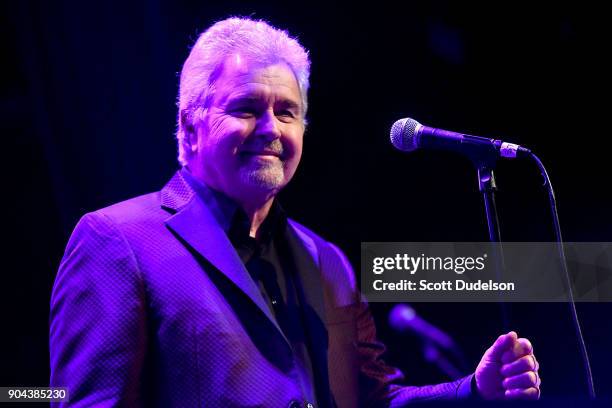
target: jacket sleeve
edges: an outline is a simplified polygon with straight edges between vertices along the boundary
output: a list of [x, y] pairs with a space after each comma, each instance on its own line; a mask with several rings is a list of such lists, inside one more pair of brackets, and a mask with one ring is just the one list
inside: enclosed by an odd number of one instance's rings
[[[354, 280], [354, 273], [346, 256], [334, 245], [330, 244], [331, 251], [325, 251], [327, 256], [326, 267], [345, 268], [349, 276], [353, 276], [350, 286], [353, 290], [353, 297], [355, 305], [353, 309], [356, 323], [356, 339], [355, 343], [359, 370], [359, 405], [365, 407], [399, 407], [416, 401], [463, 399], [472, 397], [471, 385], [473, 374], [452, 382], [425, 386], [411, 386], [403, 385], [404, 375], [399, 369], [386, 364], [382, 357], [386, 349], [384, 344], [377, 339], [375, 323], [367, 302], [360, 293]], [[331, 262], [332, 257], [337, 259]]]
[[399, 407], [417, 401], [462, 399], [471, 397], [471, 383], [473, 374], [452, 382], [423, 386], [409, 386], [400, 384], [404, 379], [404, 375], [399, 369], [389, 366], [383, 361], [382, 356], [385, 351], [385, 346], [376, 337], [376, 329], [367, 303], [363, 301], [358, 309], [357, 316], [358, 350], [360, 363], [360, 388], [363, 392], [361, 396], [362, 406]]
[[146, 345], [145, 292], [135, 257], [126, 239], [116, 225], [105, 214], [91, 213], [81, 219], [70, 238], [55, 281], [51, 298], [50, 321], [50, 344], [51, 386], [68, 388], [69, 406], [134, 406], [140, 404], [139, 397], [140, 381]]

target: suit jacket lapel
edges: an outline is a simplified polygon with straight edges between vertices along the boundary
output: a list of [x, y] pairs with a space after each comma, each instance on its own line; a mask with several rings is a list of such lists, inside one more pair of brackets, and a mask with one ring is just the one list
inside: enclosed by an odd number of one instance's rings
[[316, 384], [317, 400], [321, 407], [331, 406], [331, 393], [329, 387], [327, 354], [328, 348], [328, 337], [324, 298], [324, 293], [319, 262], [319, 254], [315, 242], [294, 223], [290, 221], [286, 235], [288, 248], [297, 267], [297, 281], [296, 288], [299, 295], [304, 318], [304, 329], [309, 345], [314, 377]]
[[263, 298], [259, 289], [250, 276], [228, 238], [225, 232], [204, 202], [183, 177], [179, 171], [161, 192], [161, 206], [177, 212], [165, 221], [166, 225], [190, 246], [221, 272], [249, 298], [272, 323], [277, 329], [280, 335], [289, 343], [276, 321]]
[[304, 294], [304, 300], [313, 310], [322, 323], [326, 326], [326, 318], [323, 291], [323, 283], [320, 270], [318, 249], [313, 239], [300, 230], [298, 226], [293, 221], [289, 221], [289, 227], [287, 230], [287, 243], [295, 262], [302, 267], [297, 267], [297, 272]]

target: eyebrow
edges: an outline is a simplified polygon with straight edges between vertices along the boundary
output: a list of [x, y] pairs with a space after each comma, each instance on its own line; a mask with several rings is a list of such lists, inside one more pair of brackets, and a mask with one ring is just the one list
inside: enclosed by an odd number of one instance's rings
[[284, 99], [279, 101], [279, 105], [280, 105], [285, 108], [290, 109], [294, 109], [300, 112], [300, 105], [294, 101], [293, 100], [285, 99]]
[[261, 101], [259, 100], [261, 99], [257, 97], [252, 95], [238, 94], [240, 95], [230, 96], [226, 99], [228, 103], [232, 103], [249, 102], [253, 103]]
[[[243, 103], [257, 103], [261, 102], [261, 98], [254, 95], [244, 94], [242, 95], [230, 96], [227, 101], [227, 105], [233, 105]], [[278, 101], [277, 100], [277, 104], [284, 108], [290, 109], [294, 109], [300, 112], [300, 104], [290, 99], [282, 99]]]

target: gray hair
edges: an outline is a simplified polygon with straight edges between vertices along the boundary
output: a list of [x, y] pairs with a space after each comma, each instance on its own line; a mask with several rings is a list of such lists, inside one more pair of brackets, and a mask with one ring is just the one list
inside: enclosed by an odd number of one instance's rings
[[177, 136], [178, 148], [178, 159], [182, 166], [187, 164], [188, 146], [186, 135], [203, 116], [214, 93], [214, 84], [221, 72], [223, 62], [228, 56], [238, 53], [248, 61], [261, 66], [266, 66], [284, 62], [291, 68], [297, 80], [301, 95], [304, 118], [307, 110], [307, 93], [309, 86], [310, 62], [307, 50], [285, 31], [276, 28], [263, 21], [254, 20], [247, 18], [232, 17], [216, 23], [201, 34], [192, 49], [182, 68], [179, 87]]

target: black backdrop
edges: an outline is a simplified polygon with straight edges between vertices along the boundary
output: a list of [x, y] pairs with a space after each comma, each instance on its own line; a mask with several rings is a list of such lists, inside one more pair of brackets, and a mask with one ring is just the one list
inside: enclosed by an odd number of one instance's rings
[[[82, 214], [120, 200], [159, 189], [177, 168], [174, 135], [178, 73], [199, 30], [231, 14], [250, 15], [289, 30], [311, 51], [312, 67], [309, 120], [302, 165], [291, 185], [280, 196], [290, 215], [342, 246], [358, 270], [360, 241], [485, 241], [487, 236], [475, 173], [468, 161], [454, 154], [423, 152], [406, 155], [393, 150], [387, 139], [392, 121], [409, 115], [429, 125], [499, 138], [530, 146], [546, 163], [557, 191], [562, 225], [566, 241], [612, 241], [609, 153], [612, 145], [607, 129], [609, 74], [605, 61], [610, 48], [603, 11], [587, 3], [495, 2], [482, 3], [443, 1], [357, 4], [264, 2], [144, 1], [81, 2], [64, 0], [42, 2], [26, 1], [3, 2], [2, 9], [3, 74], [0, 116], [3, 131], [5, 228], [0, 385], [45, 385], [48, 380], [47, 318], [50, 289], [69, 233]], [[585, 395], [585, 383], [566, 304], [521, 304], [512, 306], [513, 327], [532, 340], [540, 361], [544, 396], [554, 398]], [[544, 190], [537, 169], [528, 162], [502, 163], [498, 170], [498, 200], [504, 241], [547, 241], [553, 238]], [[485, 347], [502, 331], [498, 308], [490, 304], [414, 304], [415, 310], [455, 336], [474, 367]], [[612, 396], [610, 304], [579, 304], [591, 357], [599, 394]], [[421, 384], [447, 379], [423, 359], [417, 338], [393, 334], [385, 324], [389, 304], [374, 304], [381, 337], [389, 345], [389, 360], [405, 369], [410, 383]]]

